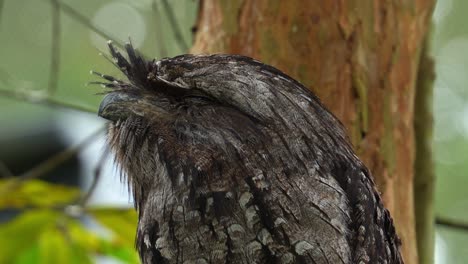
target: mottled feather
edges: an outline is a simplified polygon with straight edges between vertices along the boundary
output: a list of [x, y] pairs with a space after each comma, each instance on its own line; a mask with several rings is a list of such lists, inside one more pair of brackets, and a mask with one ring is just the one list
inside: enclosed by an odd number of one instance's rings
[[99, 74], [107, 83], [110, 90], [100, 108], [100, 115], [111, 120], [108, 136], [109, 143], [132, 190], [139, 217], [136, 244], [143, 263], [403, 263], [399, 251], [399, 242], [389, 213], [384, 207], [369, 171], [354, 153], [341, 124], [308, 89], [279, 70], [247, 57], [235, 55], [183, 55], [158, 61], [143, 59], [129, 43], [125, 48], [128, 60], [110, 44], [110, 52], [116, 64], [127, 77], [128, 83], [110, 76]]

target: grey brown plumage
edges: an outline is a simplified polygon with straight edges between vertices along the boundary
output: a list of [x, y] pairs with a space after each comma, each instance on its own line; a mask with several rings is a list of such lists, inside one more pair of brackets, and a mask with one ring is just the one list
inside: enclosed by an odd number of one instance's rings
[[110, 51], [116, 65], [127, 76], [128, 82], [100, 74], [104, 79], [103, 83], [109, 90], [99, 109], [99, 115], [110, 120], [108, 142], [131, 188], [139, 218], [136, 242], [142, 263], [403, 263], [399, 251], [399, 242], [389, 213], [384, 207], [368, 170], [354, 153], [341, 124], [308, 89], [279, 70], [247, 57], [235, 55], [185, 55], [159, 60], [144, 60], [130, 44], [126, 45], [127, 59], [110, 44]]

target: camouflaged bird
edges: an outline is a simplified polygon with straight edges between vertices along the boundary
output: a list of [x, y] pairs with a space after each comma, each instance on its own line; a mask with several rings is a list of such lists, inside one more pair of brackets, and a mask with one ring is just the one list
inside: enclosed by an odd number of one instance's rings
[[403, 263], [399, 250], [400, 243], [388, 211], [384, 207], [368, 170], [354, 153], [340, 122], [323, 106], [315, 95], [298, 82], [273, 67], [247, 57], [235, 55], [185, 55], [157, 60], [146, 60], [129, 44], [125, 45], [127, 59], [109, 42], [113, 62], [127, 77], [128, 81], [97, 73], [104, 81], [98, 82], [109, 89], [100, 106], [98, 115], [111, 121], [108, 130], [108, 142], [131, 188], [139, 216], [136, 243], [142, 263]]

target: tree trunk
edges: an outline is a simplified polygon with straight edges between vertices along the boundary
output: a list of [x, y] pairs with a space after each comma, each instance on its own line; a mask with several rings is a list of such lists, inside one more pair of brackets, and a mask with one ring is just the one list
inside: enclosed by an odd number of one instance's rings
[[402, 252], [406, 263], [418, 263], [415, 227], [415, 216], [413, 192], [415, 151], [414, 128], [414, 105], [418, 67], [424, 40], [427, 33], [434, 4], [433, 0], [381, 1], [347, 1], [343, 0], [329, 1], [308, 1], [296, 0], [282, 1], [250, 0], [236, 1], [202, 0], [200, 7], [193, 53], [230, 53], [250, 56], [278, 68], [310, 88], [345, 125], [358, 154], [372, 172], [387, 207], [391, 211], [398, 233], [403, 241]]

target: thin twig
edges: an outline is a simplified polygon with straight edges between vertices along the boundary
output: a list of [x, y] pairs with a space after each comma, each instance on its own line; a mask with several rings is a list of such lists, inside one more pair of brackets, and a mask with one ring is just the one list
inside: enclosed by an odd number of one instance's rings
[[92, 113], [96, 113], [96, 109], [74, 104], [57, 100], [57, 99], [46, 96], [44, 93], [37, 93], [29, 91], [15, 90], [0, 89], [0, 95], [17, 100], [37, 104], [50, 106], [55, 107], [59, 107], [78, 111], [83, 112]]
[[100, 178], [105, 159], [108, 157], [109, 151], [107, 148], [106, 150], [101, 156], [94, 170], [93, 177], [93, 179], [90, 187], [87, 192], [83, 195], [77, 203], [79, 205], [82, 207], [86, 206], [91, 196], [94, 192], [96, 188]]
[[152, 9], [154, 13], [155, 24], [154, 31], [156, 38], [156, 45], [159, 49], [158, 53], [161, 58], [166, 57], [167, 55], [167, 50], [165, 45], [164, 38], [160, 37], [164, 34], [163, 33], [161, 25], [161, 13], [157, 4], [156, 0], [152, 0]]
[[39, 164], [35, 167], [23, 174], [17, 178], [19, 181], [23, 181], [36, 178], [48, 173], [54, 169], [61, 164], [75, 156], [75, 155], [96, 138], [96, 136], [104, 131], [105, 127], [102, 127], [97, 130], [88, 136], [82, 141], [76, 145], [62, 151], [52, 156], [45, 161]]
[[176, 42], [179, 46], [183, 52], [187, 52], [189, 48], [188, 44], [183, 37], [181, 28], [180, 27], [176, 20], [175, 15], [172, 8], [169, 4], [167, 0], [161, 0], [162, 4], [165, 12], [166, 12], [169, 22], [171, 25], [172, 30], [173, 28], [175, 39], [176, 37]]
[[6, 165], [3, 161], [0, 160], [0, 178], [9, 178], [13, 177], [13, 173], [11, 171]]
[[49, 96], [53, 95], [57, 89], [58, 82], [58, 78], [60, 63], [61, 33], [60, 14], [60, 8], [58, 0], [50, 0], [52, 8], [52, 34], [51, 43], [51, 60], [49, 78], [49, 83], [48, 92]]
[[90, 22], [88, 18], [78, 12], [70, 6], [60, 1], [56, 1], [62, 11], [68, 15], [73, 19], [85, 26], [89, 28], [97, 34], [104, 38], [108, 40], [112, 40], [118, 47], [123, 48], [124, 48], [124, 44], [97, 27], [91, 22]]
[[101, 128], [97, 130], [85, 138], [85, 139], [74, 146], [68, 148], [50, 157], [46, 160], [42, 162], [35, 167], [29, 170], [21, 175], [17, 177], [1, 190], [0, 189], [0, 194], [4, 195], [15, 190], [28, 180], [34, 179], [45, 175], [53, 170], [76, 155], [86, 146], [94, 140], [98, 134], [104, 131], [105, 127], [101, 127]]
[[468, 222], [461, 221], [453, 219], [450, 219], [442, 217], [440, 217], [440, 216], [436, 218], [436, 224], [439, 225], [448, 227], [453, 228], [460, 229], [466, 231], [468, 231]]
[[4, 0], [0, 0], [0, 21], [1, 23], [1, 19], [3, 14]]

